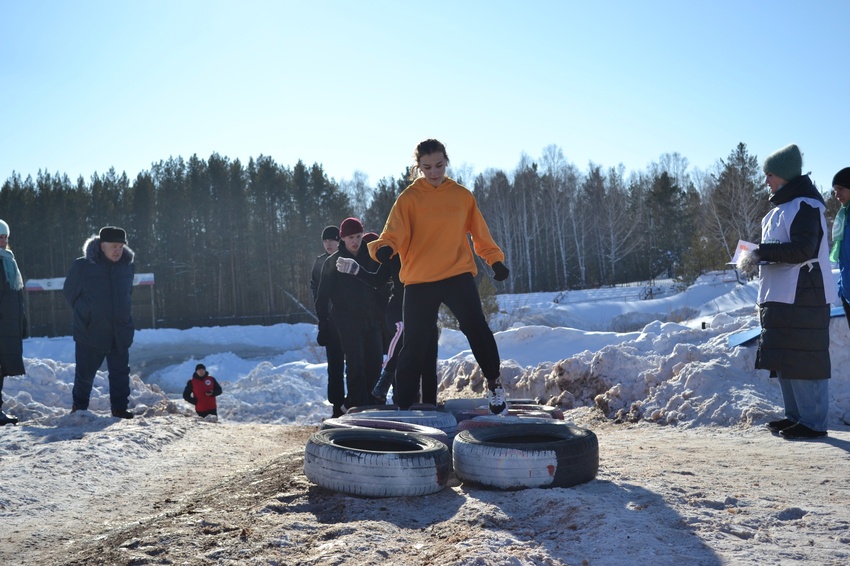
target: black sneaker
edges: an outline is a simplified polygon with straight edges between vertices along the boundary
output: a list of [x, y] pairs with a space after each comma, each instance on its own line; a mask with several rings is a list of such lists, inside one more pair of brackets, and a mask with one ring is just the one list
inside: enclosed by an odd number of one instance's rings
[[796, 424], [795, 422], [786, 418], [781, 420], [771, 421], [767, 423], [767, 428], [773, 432], [779, 432]]
[[18, 418], [13, 416], [8, 416], [0, 410], [0, 426], [4, 426], [8, 424], [16, 425], [18, 422]]
[[819, 438], [827, 436], [827, 431], [816, 431], [800, 423], [797, 423], [790, 427], [784, 429], [779, 432], [780, 435], [786, 439], [792, 440], [799, 439], [806, 439]]
[[121, 410], [117, 410], [113, 409], [112, 412], [112, 416], [117, 418], [126, 419], [134, 419], [134, 414], [130, 412], [125, 409]]

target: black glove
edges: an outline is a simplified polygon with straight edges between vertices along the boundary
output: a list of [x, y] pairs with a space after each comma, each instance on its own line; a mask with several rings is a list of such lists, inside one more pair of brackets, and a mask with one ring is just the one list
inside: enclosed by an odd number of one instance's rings
[[494, 272], [494, 279], [497, 281], [502, 281], [506, 279], [509, 275], [509, 269], [500, 261], [493, 264], [492, 268]]
[[324, 347], [328, 345], [328, 334], [329, 330], [327, 321], [321, 321], [318, 325], [318, 331], [317, 340], [317, 344]]
[[383, 264], [389, 262], [393, 254], [393, 249], [389, 246], [382, 246], [376, 251], [375, 256], [378, 261]]

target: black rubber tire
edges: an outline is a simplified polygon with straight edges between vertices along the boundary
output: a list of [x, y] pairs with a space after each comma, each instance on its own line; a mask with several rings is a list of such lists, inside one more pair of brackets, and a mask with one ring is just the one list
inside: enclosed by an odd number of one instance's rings
[[543, 411], [549, 414], [552, 419], [564, 420], [564, 416], [563, 411], [559, 408], [547, 405], [537, 404], [509, 403], [509, 407], [518, 410], [528, 410]]
[[395, 431], [360, 428], [319, 430], [311, 435], [305, 448], [304, 473], [310, 481], [323, 488], [359, 496], [376, 497], [418, 496], [440, 492], [445, 486], [450, 472], [451, 458], [448, 446], [434, 439], [416, 434]]
[[471, 429], [460, 432], [454, 439], [453, 452], [453, 462], [455, 473], [463, 483], [508, 490], [530, 488], [569, 487], [590, 481], [596, 477], [599, 462], [598, 439], [592, 431], [565, 424], [506, 424], [508, 425]]
[[320, 430], [339, 428], [369, 428], [383, 430], [392, 430], [413, 433], [433, 438], [449, 446], [451, 445], [450, 438], [446, 432], [434, 427], [404, 422], [381, 419], [347, 417], [345, 418], [335, 418], [325, 419], [320, 426]]
[[457, 421], [452, 413], [444, 411], [428, 410], [392, 410], [372, 409], [356, 413], [343, 415], [340, 419], [346, 420], [350, 418], [392, 420], [392, 421], [409, 423], [432, 427], [444, 431], [451, 438], [456, 434]]
[[553, 420], [548, 414], [544, 413], [535, 414], [530, 413], [526, 415], [482, 415], [469, 419], [464, 420], [458, 423], [457, 428], [458, 434], [464, 430], [494, 426], [501, 426], [509, 424], [565, 424], [564, 421]]

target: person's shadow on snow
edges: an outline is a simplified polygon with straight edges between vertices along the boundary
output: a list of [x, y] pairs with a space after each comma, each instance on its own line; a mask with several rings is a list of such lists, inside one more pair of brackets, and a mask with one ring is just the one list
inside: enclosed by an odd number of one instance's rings
[[828, 437], [817, 439], [813, 439], [821, 443], [830, 445], [850, 453], [850, 441], [845, 440], [831, 436], [826, 436]]

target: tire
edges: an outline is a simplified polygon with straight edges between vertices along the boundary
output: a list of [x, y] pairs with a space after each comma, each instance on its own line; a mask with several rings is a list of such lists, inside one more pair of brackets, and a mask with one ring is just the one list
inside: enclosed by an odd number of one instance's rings
[[459, 422], [457, 426], [457, 433], [475, 428], [482, 428], [492, 426], [498, 426], [510, 424], [564, 424], [564, 421], [560, 421], [554, 420], [545, 413], [538, 415], [518, 415], [514, 416], [510, 415], [503, 416], [499, 415], [483, 415], [479, 416]]
[[[347, 414], [352, 414], [375, 410], [400, 410], [398, 405], [392, 404], [386, 404], [382, 405], [366, 405], [353, 407], [347, 410]], [[413, 404], [410, 408], [410, 410], [438, 410], [437, 406], [429, 404]]]
[[593, 480], [598, 472], [599, 453], [597, 436], [591, 431], [565, 424], [508, 424], [506, 425], [464, 430], [455, 437], [453, 449], [453, 462], [456, 475], [462, 482], [487, 487], [510, 490], [530, 488], [570, 487]]
[[376, 419], [364, 418], [360, 419], [351, 417], [353, 418], [333, 418], [324, 420], [320, 426], [320, 430], [340, 428], [367, 428], [383, 430], [392, 430], [411, 433], [418, 434], [432, 438], [450, 446], [451, 444], [448, 434], [444, 431], [437, 428], [411, 423], [402, 422], [383, 419]]
[[436, 428], [445, 432], [451, 438], [456, 434], [457, 421], [451, 413], [443, 411], [399, 410], [383, 410], [377, 409], [359, 412], [351, 416], [347, 414], [339, 418], [345, 420], [352, 418], [363, 419], [377, 419], [416, 424]]
[[509, 399], [509, 407], [519, 410], [521, 409], [528, 410], [543, 411], [549, 414], [553, 419], [564, 420], [564, 415], [562, 410], [556, 407], [550, 406], [549, 405], [533, 404], [510, 403]]
[[[508, 416], [527, 416], [544, 417], [544, 416], [552, 418], [551, 412], [541, 411], [537, 411], [532, 409], [521, 407], [518, 408], [508, 403]], [[456, 420], [460, 422], [480, 416], [487, 416], [492, 415], [491, 411], [487, 408], [480, 408], [478, 409], [473, 409], [460, 412], [455, 415]]]
[[485, 409], [487, 405], [486, 399], [483, 396], [478, 398], [466, 398], [448, 399], [444, 401], [443, 405], [444, 409], [451, 412], [471, 410], [484, 407]]
[[450, 471], [451, 459], [448, 447], [435, 439], [415, 434], [396, 431], [361, 428], [319, 430], [311, 435], [305, 448], [304, 473], [310, 481], [323, 488], [359, 496], [378, 497], [417, 496], [439, 492], [445, 487]]

